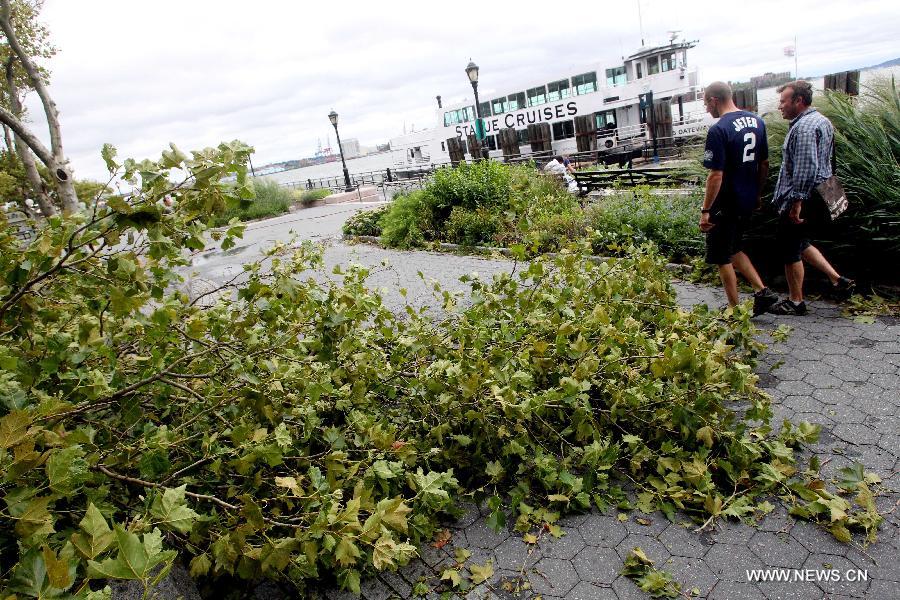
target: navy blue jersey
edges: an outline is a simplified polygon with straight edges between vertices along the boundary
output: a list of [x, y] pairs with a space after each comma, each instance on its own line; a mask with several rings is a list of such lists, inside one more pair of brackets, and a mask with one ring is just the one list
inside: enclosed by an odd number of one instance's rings
[[721, 188], [713, 206], [715, 212], [723, 211], [746, 215], [752, 213], [756, 206], [759, 192], [759, 182], [758, 175], [761, 162], [768, 159], [768, 146], [765, 125], [761, 117], [745, 110], [724, 114], [708, 131], [703, 161], [703, 165], [710, 170], [723, 170], [723, 180]]

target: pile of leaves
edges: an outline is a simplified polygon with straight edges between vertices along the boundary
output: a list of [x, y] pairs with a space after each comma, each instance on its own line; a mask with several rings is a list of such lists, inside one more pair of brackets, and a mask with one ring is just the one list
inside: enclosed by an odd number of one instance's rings
[[[356, 592], [366, 569], [394, 569], [410, 560], [465, 493], [486, 499], [493, 527], [550, 528], [562, 512], [633, 502], [639, 510], [681, 514], [706, 525], [717, 518], [752, 519], [772, 509], [765, 497], [780, 495], [804, 518], [820, 521], [842, 540], [855, 528], [873, 536], [881, 518], [873, 507], [874, 476], [853, 469], [832, 492], [812, 467], [799, 472], [793, 448], [816, 437], [814, 426], [785, 424], [773, 435], [768, 397], [757, 388], [751, 362], [759, 350], [746, 310], [721, 315], [680, 309], [659, 255], [644, 248], [600, 265], [583, 259], [578, 249], [522, 265], [489, 281], [472, 278], [468, 302], [434, 286], [444, 311], [438, 318], [411, 307], [401, 316], [387, 310], [358, 265], [323, 274], [320, 251], [309, 245], [277, 245], [233, 280], [193, 298], [184, 291], [181, 274], [211, 237], [227, 250], [241, 233], [240, 224], [208, 233], [208, 215], [233, 207], [252, 194], [246, 183], [247, 146], [235, 142], [187, 155], [173, 147], [157, 161], [117, 163], [112, 148], [103, 150], [110, 170], [138, 186], [139, 194], [69, 220], [52, 217], [29, 248], [0, 232], [0, 565], [0, 588], [22, 597], [102, 597], [105, 580], [129, 579], [150, 587], [179, 559], [197, 578], [257, 581], [264, 577], [288, 582], [300, 590], [334, 583]], [[168, 212], [159, 201], [169, 195], [177, 200]], [[171, 183], [175, 173], [188, 173], [186, 181]], [[237, 185], [221, 183], [236, 174]]]

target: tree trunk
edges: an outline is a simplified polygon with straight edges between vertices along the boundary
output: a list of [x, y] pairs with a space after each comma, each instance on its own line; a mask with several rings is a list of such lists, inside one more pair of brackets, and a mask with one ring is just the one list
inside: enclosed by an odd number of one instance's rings
[[12, 135], [10, 130], [8, 126], [4, 123], [3, 125], [4, 137], [8, 152], [12, 153], [15, 152], [14, 144], [12, 140]]
[[[13, 52], [24, 68], [34, 88], [42, 102], [49, 129], [52, 153], [45, 156], [30, 142], [28, 138], [37, 139], [32, 135], [25, 136], [8, 119], [11, 115], [5, 110], [0, 111], [0, 119], [8, 125], [31, 147], [57, 180], [58, 190], [64, 213], [72, 213], [78, 210], [78, 200], [74, 185], [74, 177], [63, 150], [57, 108], [31, 58], [21, 47], [11, 24], [11, 12], [9, 0], [0, 0], [0, 25]], [[20, 130], [26, 130], [19, 120], [15, 118]], [[47, 149], [40, 144], [41, 148]]]
[[[31, 186], [32, 194], [44, 217], [49, 217], [56, 214], [56, 209], [51, 202], [44, 183], [38, 171], [32, 152], [20, 136], [15, 135], [15, 147], [18, 155], [23, 164], [26, 176]], [[13, 58], [9, 57], [6, 64], [6, 76], [11, 107], [13, 115], [19, 118], [22, 112], [22, 107], [18, 97], [18, 92], [13, 73]], [[4, 128], [8, 131], [8, 127], [4, 124]]]

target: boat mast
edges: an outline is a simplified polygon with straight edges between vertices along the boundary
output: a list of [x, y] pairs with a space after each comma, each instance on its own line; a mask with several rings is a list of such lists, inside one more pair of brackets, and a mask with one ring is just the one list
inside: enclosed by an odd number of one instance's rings
[[641, 4], [641, 0], [637, 0], [638, 13], [639, 17], [639, 25], [641, 37], [641, 47], [643, 48], [645, 45], [643, 25], [642, 21]]

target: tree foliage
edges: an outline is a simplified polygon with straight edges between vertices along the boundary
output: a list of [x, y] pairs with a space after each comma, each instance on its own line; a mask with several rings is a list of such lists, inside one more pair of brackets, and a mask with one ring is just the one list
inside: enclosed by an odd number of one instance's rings
[[[310, 581], [331, 580], [356, 591], [366, 569], [394, 569], [410, 560], [464, 493], [488, 498], [491, 526], [503, 527], [510, 516], [520, 532], [552, 525], [562, 512], [617, 504], [684, 514], [706, 524], [717, 518], [751, 519], [772, 509], [762, 495], [782, 495], [802, 517], [821, 521], [843, 540], [853, 527], [873, 535], [881, 519], [873, 505], [874, 476], [856, 468], [831, 492], [813, 468], [799, 473], [793, 449], [818, 433], [809, 424], [784, 425], [776, 436], [769, 427], [769, 398], [757, 388], [751, 364], [759, 349], [746, 310], [720, 315], [680, 309], [659, 256], [643, 248], [605, 264], [584, 260], [577, 250], [525, 264], [490, 281], [469, 277], [471, 299], [467, 303], [434, 285], [445, 312], [440, 319], [412, 308], [394, 315], [366, 285], [366, 268], [350, 266], [325, 276], [319, 251], [311, 245], [279, 244], [221, 288], [196, 297], [184, 292], [182, 272], [209, 241], [206, 220], [250, 196], [244, 164], [251, 149], [237, 141], [187, 155], [173, 146], [157, 161], [117, 163], [113, 148], [103, 149], [107, 165], [141, 190], [131, 199], [114, 198], [90, 215], [51, 219], [28, 249], [0, 232], [0, 505], [4, 518], [0, 525], [1, 587], [22, 597], [91, 596], [107, 579], [130, 579], [151, 587], [179, 557], [196, 577], [273, 578], [305, 588]], [[242, 227], [236, 223], [211, 235], [225, 250], [232, 246]], [[488, 576], [491, 565], [470, 569], [474, 581]], [[181, 184], [170, 183], [176, 172], [189, 174]], [[164, 197], [175, 199], [174, 210], [163, 209]], [[221, 182], [236, 173], [237, 185]]]

